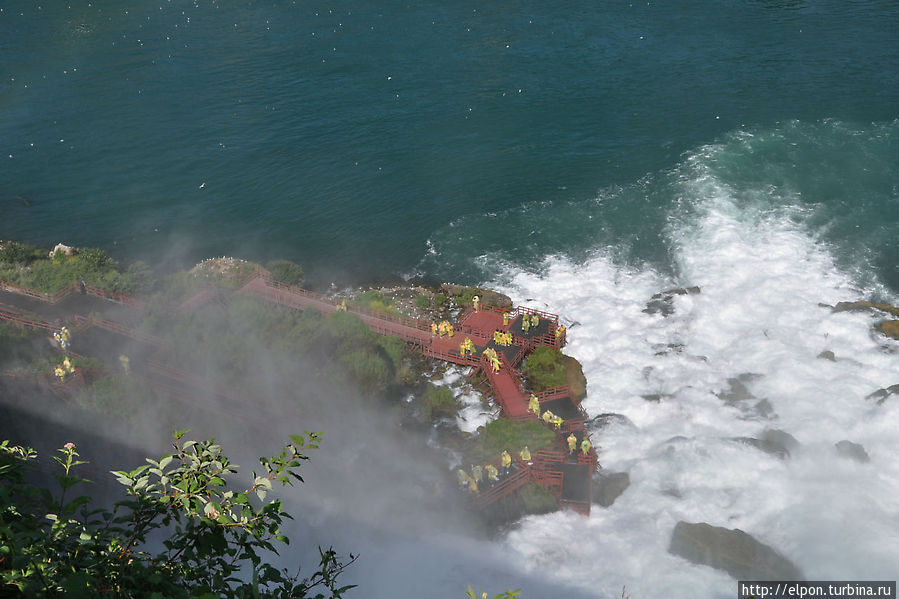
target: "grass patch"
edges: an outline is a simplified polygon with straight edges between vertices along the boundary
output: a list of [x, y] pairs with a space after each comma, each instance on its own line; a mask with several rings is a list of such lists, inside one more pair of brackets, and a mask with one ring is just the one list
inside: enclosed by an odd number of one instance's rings
[[558, 501], [551, 491], [535, 483], [530, 483], [520, 489], [519, 495], [522, 501], [526, 513], [531, 514], [542, 514], [556, 511], [558, 508]]
[[548, 388], [566, 384], [566, 368], [564, 362], [565, 356], [557, 349], [543, 346], [536, 349], [529, 355], [524, 364], [522, 370], [530, 386], [536, 391], [542, 391]]
[[526, 444], [532, 452], [542, 449], [549, 449], [554, 443], [556, 438], [554, 433], [536, 421], [516, 421], [500, 418], [489, 423], [483, 428], [479, 437], [479, 442], [473, 450], [474, 453], [472, 463], [485, 463], [497, 459], [503, 450], [508, 450], [514, 457]]

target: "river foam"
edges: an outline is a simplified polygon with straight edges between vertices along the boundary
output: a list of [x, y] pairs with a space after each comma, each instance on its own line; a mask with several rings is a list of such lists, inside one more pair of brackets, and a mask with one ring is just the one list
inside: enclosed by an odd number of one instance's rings
[[[632, 424], [610, 425], [594, 435], [605, 470], [629, 472], [631, 485], [609, 509], [596, 506], [588, 520], [571, 512], [525, 518], [504, 540], [534, 568], [607, 597], [619, 596], [623, 585], [632, 597], [732, 597], [736, 583], [725, 573], [688, 562], [667, 552], [674, 525], [680, 520], [741, 529], [789, 557], [809, 579], [893, 579], [899, 558], [899, 519], [895, 518], [899, 483], [899, 466], [893, 458], [899, 438], [899, 404], [889, 401], [879, 407], [864, 398], [871, 392], [898, 382], [899, 344], [872, 333], [873, 315], [832, 311], [827, 305], [864, 298], [869, 293], [836, 266], [831, 249], [809, 234], [791, 214], [798, 208], [765, 209], [701, 170], [682, 178], [679, 192], [690, 201], [689, 209], [671, 217], [667, 233], [676, 275], [663, 275], [653, 269], [622, 264], [611, 251], [599, 250], [583, 262], [550, 255], [539, 272], [509, 267], [500, 281], [490, 282], [518, 303], [558, 313], [571, 328], [566, 352], [581, 361], [589, 384], [585, 407], [591, 415], [611, 412], [626, 416]], [[780, 429], [800, 442], [785, 460], [733, 438], [758, 437], [765, 429]], [[649, 297], [665, 289], [698, 285], [699, 293], [672, 296], [673, 315], [644, 313]], [[834, 445], [843, 439], [864, 445], [871, 462], [859, 463], [838, 456]], [[748, 399], [734, 398], [736, 384], [743, 393]], [[659, 402], [646, 401], [643, 396], [659, 396]]]

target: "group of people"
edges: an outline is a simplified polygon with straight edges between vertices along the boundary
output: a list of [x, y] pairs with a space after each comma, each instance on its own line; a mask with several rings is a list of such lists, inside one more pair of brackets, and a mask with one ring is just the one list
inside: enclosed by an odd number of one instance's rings
[[498, 373], [500, 371], [502, 364], [496, 351], [492, 348], [488, 347], [483, 350], [482, 354], [487, 358], [491, 365], [492, 369], [494, 373]]
[[459, 351], [461, 356], [474, 355], [476, 348], [474, 344], [469, 337], [466, 337], [460, 345]]
[[[65, 355], [63, 361], [53, 369], [53, 373], [60, 383], [64, 382], [67, 376], [74, 373], [75, 369], [71, 363], [69, 357]], [[71, 334], [68, 328], [64, 326], [58, 331], [53, 333], [53, 337], [63, 351], [67, 352], [71, 342]]]
[[[563, 419], [559, 416], [554, 414], [551, 410], [547, 410], [541, 413], [539, 401], [536, 395], [532, 393], [529, 398], [528, 411], [534, 414], [548, 424], [553, 426], [555, 430], [561, 430]], [[567, 438], [569, 453], [574, 453], [578, 445], [577, 438], [572, 431]], [[588, 455], [593, 445], [585, 435], [580, 443], [581, 452], [586, 456]]]
[[69, 374], [73, 374], [75, 370], [67, 355], [62, 362], [54, 368], [54, 375], [56, 376], [60, 383], [64, 382], [66, 378]]
[[53, 333], [53, 338], [65, 352], [68, 348], [71, 341], [71, 334], [67, 327], [63, 326], [59, 331]]
[[[473, 494], [479, 494], [479, 485], [486, 484], [491, 487], [511, 471], [512, 458], [508, 450], [504, 449], [500, 455], [500, 469], [490, 463], [483, 465], [472, 465], [470, 473], [461, 468], [457, 469], [457, 475], [460, 488], [466, 488]], [[519, 458], [530, 466], [532, 463], [532, 458], [529, 449], [526, 445], [519, 453]]]
[[493, 336], [494, 341], [497, 345], [508, 346], [512, 345], [512, 334], [508, 332], [504, 333], [496, 329]]
[[439, 323], [431, 323], [431, 331], [432, 335], [442, 337], [446, 336], [450, 338], [454, 336], [454, 329], [452, 324], [448, 321], [444, 320]]
[[522, 320], [521, 327], [523, 332], [527, 333], [532, 327], [536, 329], [539, 325], [540, 320], [538, 314], [530, 314], [524, 313], [522, 316]]
[[[578, 445], [578, 439], [572, 431], [566, 440], [568, 444], [569, 454], [574, 454]], [[580, 443], [580, 448], [583, 455], [588, 456], [593, 445], [585, 435]]]

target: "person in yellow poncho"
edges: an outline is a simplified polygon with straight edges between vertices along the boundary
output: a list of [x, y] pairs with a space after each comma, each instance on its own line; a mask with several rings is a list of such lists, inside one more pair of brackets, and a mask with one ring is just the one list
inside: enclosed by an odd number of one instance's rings
[[581, 445], [581, 450], [585, 456], [589, 455], [590, 449], [591, 451], [592, 445], [591, 443], [586, 437], [582, 440]]
[[577, 439], [573, 432], [566, 438], [568, 445], [569, 449], [569, 453], [574, 453], [576, 449], [577, 445]]
[[501, 466], [503, 474], [507, 474], [511, 466], [511, 457], [507, 450], [503, 450], [501, 454]]
[[529, 464], [531, 464], [532, 457], [530, 452], [528, 446], [525, 446], [520, 452], [520, 456], [521, 460]]
[[528, 411], [534, 414], [539, 417], [540, 415], [539, 401], [536, 395], [531, 394], [529, 400]]

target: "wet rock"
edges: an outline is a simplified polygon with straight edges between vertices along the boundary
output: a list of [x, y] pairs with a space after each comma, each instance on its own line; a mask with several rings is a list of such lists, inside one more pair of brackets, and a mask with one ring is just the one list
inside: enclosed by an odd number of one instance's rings
[[875, 400], [878, 405], [882, 404], [889, 398], [894, 395], [899, 396], [899, 383], [886, 388], [881, 388], [865, 397], [866, 400]]
[[753, 410], [757, 416], [767, 419], [773, 417], [775, 413], [772, 405], [768, 399], [763, 399], [757, 403], [753, 406]]
[[894, 339], [899, 340], [899, 320], [890, 320], [879, 323], [878, 327], [883, 334]]
[[776, 429], [766, 429], [759, 438], [747, 437], [736, 437], [733, 440], [750, 445], [767, 453], [782, 459], [790, 457], [792, 451], [798, 448], [800, 444], [792, 435], [783, 431]]
[[77, 249], [71, 246], [66, 245], [59, 242], [49, 253], [48, 257], [52, 259], [56, 254], [56, 252], [61, 252], [62, 255], [71, 256], [77, 253]]
[[727, 381], [729, 388], [715, 394], [722, 400], [729, 405], [733, 405], [739, 402], [752, 399], [757, 399], [749, 390], [745, 384], [760, 377], [761, 376], [751, 373], [744, 373], [735, 378], [729, 378]]
[[663, 396], [662, 394], [648, 394], [640, 396], [647, 401], [656, 403], [660, 403]]
[[583, 372], [583, 368], [579, 361], [572, 357], [562, 354], [561, 363], [565, 369], [566, 383], [576, 399], [582, 400], [586, 397], [587, 391], [587, 381]]
[[485, 305], [491, 305], [503, 309], [512, 308], [513, 304], [511, 298], [503, 294], [494, 291], [481, 288], [471, 287], [448, 283], [441, 284], [442, 291], [449, 296], [459, 298], [468, 298], [474, 295], [479, 295], [481, 303]]
[[848, 311], [853, 312], [888, 313], [899, 317], [899, 308], [885, 303], [874, 303], [866, 301], [857, 301], [855, 302], [840, 302], [832, 308], [833, 312], [841, 312]]
[[845, 458], [854, 460], [861, 463], [866, 463], [870, 461], [870, 458], [863, 446], [860, 444], [846, 440], [842, 440], [835, 444], [838, 455]]
[[656, 356], [662, 356], [672, 354], [681, 354], [685, 348], [683, 344], [675, 343], [669, 343], [665, 344], [654, 344], [653, 347]]
[[601, 472], [594, 477], [594, 494], [595, 502], [604, 507], [610, 507], [621, 494], [628, 488], [630, 483], [629, 474], [626, 472], [617, 472], [609, 473]]
[[725, 571], [737, 580], [805, 580], [802, 572], [788, 559], [771, 547], [757, 540], [740, 529], [729, 529], [713, 526], [706, 523], [691, 523], [680, 521], [674, 528], [668, 553], [679, 556], [695, 564], [704, 565]]
[[673, 300], [676, 295], [691, 295], [700, 293], [700, 289], [697, 285], [692, 287], [672, 289], [658, 293], [652, 296], [642, 311], [649, 314], [660, 314], [666, 317], [675, 312]]
[[602, 413], [587, 421], [587, 428], [592, 432], [600, 431], [610, 427], [623, 427], [633, 429], [637, 428], [630, 419], [623, 415], [615, 413]]
[[834, 353], [830, 350], [826, 350], [818, 354], [816, 358], [824, 359], [836, 362], [836, 358]]

